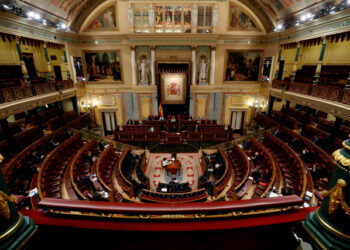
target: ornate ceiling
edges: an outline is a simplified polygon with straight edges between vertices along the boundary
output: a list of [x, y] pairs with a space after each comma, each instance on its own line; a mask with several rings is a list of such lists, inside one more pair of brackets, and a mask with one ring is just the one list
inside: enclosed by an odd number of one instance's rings
[[[0, 0], [2, 3], [6, 2], [15, 6], [23, 8], [23, 12], [34, 11], [38, 11], [41, 13], [42, 17], [55, 23], [65, 21], [70, 29], [75, 31], [79, 30], [83, 22], [96, 7], [106, 0]], [[289, 19], [311, 9], [318, 8], [331, 1], [338, 2], [345, 1], [343, 0], [232, 0], [232, 2], [238, 1], [244, 4], [253, 11], [260, 20], [264, 26], [266, 31], [270, 32], [274, 29], [275, 23], [281, 20]], [[213, 2], [222, 2], [222, 0], [213, 0]], [[193, 1], [201, 4], [202, 0]], [[165, 0], [161, 0], [158, 2], [166, 2]], [[129, 0], [121, 0], [125, 2]], [[155, 3], [158, 1], [151, 1]], [[228, 3], [231, 0], [227, 0]]]
[[326, 0], [261, 0], [262, 4], [266, 6], [271, 10], [272, 10], [275, 15], [276, 19], [279, 20], [284, 19], [292, 15], [298, 15], [299, 13], [300, 12], [308, 9], [323, 2], [328, 1]]

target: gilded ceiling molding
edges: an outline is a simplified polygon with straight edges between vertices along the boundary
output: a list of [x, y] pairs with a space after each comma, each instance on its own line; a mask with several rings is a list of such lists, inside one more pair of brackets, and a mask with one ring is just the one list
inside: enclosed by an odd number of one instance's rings
[[94, 9], [104, 2], [104, 0], [87, 0], [87, 1], [83, 7], [81, 9], [79, 13], [72, 22], [69, 28], [74, 31], [78, 32], [80, 29], [82, 25], [85, 20]]
[[269, 16], [266, 12], [266, 10], [261, 6], [261, 2], [256, 0], [239, 0], [239, 2], [240, 2], [247, 6], [259, 19], [263, 25], [267, 33], [272, 32], [274, 28], [274, 25]]

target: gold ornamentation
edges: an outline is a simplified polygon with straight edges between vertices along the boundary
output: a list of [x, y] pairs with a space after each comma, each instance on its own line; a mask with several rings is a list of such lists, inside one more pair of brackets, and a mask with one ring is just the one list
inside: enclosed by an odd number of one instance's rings
[[339, 208], [337, 207], [340, 205], [347, 215], [349, 218], [350, 216], [350, 209], [348, 205], [346, 203], [344, 199], [343, 188], [347, 185], [346, 181], [342, 179], [338, 179], [336, 185], [330, 190], [329, 191], [325, 190], [322, 192], [322, 196], [325, 197], [329, 196], [330, 198], [328, 210], [329, 215], [330, 214], [334, 214], [334, 211]]
[[9, 202], [15, 202], [15, 197], [11, 195], [9, 196], [2, 191], [0, 191], [0, 215], [2, 215], [5, 219], [9, 219], [10, 217], [10, 209], [8, 203]]
[[[341, 163], [342, 165], [346, 167], [350, 167], [350, 159], [346, 158], [340, 151], [343, 149], [339, 149], [335, 151], [332, 155], [336, 161]], [[343, 144], [344, 146], [344, 143]]]

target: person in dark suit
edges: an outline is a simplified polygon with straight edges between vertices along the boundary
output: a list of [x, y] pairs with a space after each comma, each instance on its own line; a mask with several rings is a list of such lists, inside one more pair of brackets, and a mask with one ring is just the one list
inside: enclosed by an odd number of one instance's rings
[[37, 151], [35, 151], [31, 153], [32, 157], [35, 162], [39, 164], [44, 159], [44, 155], [39, 154]]
[[100, 151], [103, 151], [104, 150], [106, 145], [104, 141], [102, 139], [100, 142], [99, 140], [98, 146]]

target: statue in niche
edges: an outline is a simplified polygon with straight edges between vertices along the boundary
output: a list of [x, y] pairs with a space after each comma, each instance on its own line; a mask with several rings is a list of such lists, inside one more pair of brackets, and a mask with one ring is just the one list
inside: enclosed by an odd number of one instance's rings
[[208, 64], [205, 56], [202, 56], [199, 63], [199, 83], [207, 83]]
[[218, 11], [218, 7], [216, 4], [213, 11], [213, 26], [216, 27], [218, 22], [219, 13]]
[[198, 8], [196, 4], [195, 4], [192, 10], [191, 16], [192, 22], [192, 26], [197, 26], [198, 9]]
[[139, 59], [141, 59], [141, 62], [139, 67], [140, 75], [140, 83], [143, 84], [148, 84], [149, 82], [149, 63], [146, 56], [143, 56]]
[[128, 16], [129, 26], [133, 26], [134, 22], [134, 16], [133, 9], [131, 5], [129, 5], [128, 12]]
[[152, 4], [150, 4], [149, 11], [149, 26], [153, 26], [154, 24], [155, 16], [155, 12], [152, 6]]

